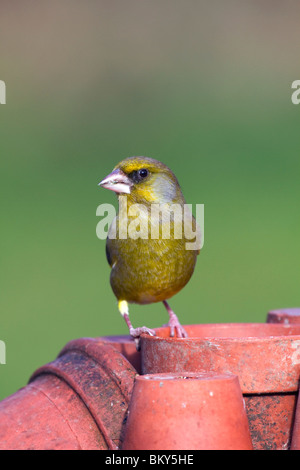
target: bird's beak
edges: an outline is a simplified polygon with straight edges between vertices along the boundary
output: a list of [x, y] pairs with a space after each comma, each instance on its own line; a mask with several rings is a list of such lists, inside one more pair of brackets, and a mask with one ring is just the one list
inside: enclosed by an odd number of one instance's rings
[[111, 190], [117, 193], [123, 193], [130, 194], [131, 190], [132, 184], [131, 180], [128, 177], [122, 170], [118, 169], [116, 169], [100, 182], [98, 185], [103, 187], [104, 188]]

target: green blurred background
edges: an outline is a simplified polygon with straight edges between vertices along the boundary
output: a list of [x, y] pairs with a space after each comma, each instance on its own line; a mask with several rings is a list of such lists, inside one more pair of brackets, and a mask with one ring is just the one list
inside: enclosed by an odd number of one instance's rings
[[[117, 204], [115, 195], [96, 185], [121, 159], [133, 155], [146, 155], [163, 161], [176, 173], [188, 203], [205, 203], [205, 243], [192, 280], [171, 302], [182, 323], [232, 322], [264, 322], [269, 309], [300, 306], [299, 206], [300, 188], [299, 140], [300, 107], [291, 103], [291, 82], [299, 78], [299, 2], [251, 1], [153, 1], [131, 0], [103, 1], [54, 0], [50, 2], [2, 0], [0, 20], [0, 79], [7, 83], [7, 105], [0, 105], [1, 251], [0, 339], [6, 343], [7, 365], [0, 365], [0, 400], [23, 386], [36, 368], [53, 359], [68, 341], [76, 337], [127, 334], [127, 328], [119, 313], [109, 283], [109, 268], [105, 256], [105, 242], [96, 238], [96, 208], [101, 202]], [[132, 325], [155, 327], [167, 322], [167, 315], [162, 304], [131, 307]]]

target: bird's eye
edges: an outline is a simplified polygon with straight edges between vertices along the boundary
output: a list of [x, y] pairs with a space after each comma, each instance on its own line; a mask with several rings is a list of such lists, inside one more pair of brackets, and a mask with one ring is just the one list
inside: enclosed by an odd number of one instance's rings
[[143, 169], [139, 170], [139, 176], [142, 178], [144, 178], [148, 176], [148, 170], [146, 169]]

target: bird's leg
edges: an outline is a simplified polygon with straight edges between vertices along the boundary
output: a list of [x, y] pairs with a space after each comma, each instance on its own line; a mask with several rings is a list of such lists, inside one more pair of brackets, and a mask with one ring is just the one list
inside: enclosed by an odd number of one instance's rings
[[176, 315], [165, 300], [164, 299], [163, 303], [166, 308], [169, 315], [169, 321], [167, 325], [168, 326], [170, 327], [170, 336], [173, 337], [175, 336], [175, 331], [176, 333], [178, 338], [184, 338], [188, 337], [188, 334], [180, 323]]
[[128, 302], [123, 300], [118, 302], [118, 306], [119, 310], [125, 321], [129, 329], [130, 336], [131, 335], [134, 339], [138, 349], [139, 338], [142, 333], [147, 333], [151, 336], [155, 336], [156, 332], [152, 329], [148, 328], [144, 326], [143, 327], [133, 328], [132, 324], [129, 318], [129, 315]]

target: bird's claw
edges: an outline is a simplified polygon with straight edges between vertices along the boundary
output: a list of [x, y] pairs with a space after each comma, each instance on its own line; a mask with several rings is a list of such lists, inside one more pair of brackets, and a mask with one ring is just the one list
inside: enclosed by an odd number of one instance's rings
[[183, 327], [182, 325], [178, 325], [174, 327], [170, 326], [170, 337], [174, 337], [176, 331], [176, 336], [179, 338], [187, 338], [188, 336], [187, 332], [186, 331]]
[[150, 335], [151, 336], [155, 336], [156, 334], [154, 330], [144, 326], [142, 327], [134, 328], [130, 328], [130, 335], [134, 338], [135, 338], [139, 337], [142, 333], [146, 333]]
[[177, 337], [180, 338], [187, 338], [188, 334], [180, 323], [177, 316], [176, 315], [173, 311], [168, 304], [166, 300], [164, 300], [163, 303], [165, 306], [169, 315], [169, 320], [168, 324], [164, 325], [165, 326], [170, 327], [170, 337], [174, 337], [176, 332]]
[[186, 331], [182, 325], [180, 323], [176, 315], [174, 313], [170, 318], [168, 323], [165, 325], [163, 326], [168, 326], [170, 329], [170, 337], [174, 337], [176, 332], [176, 336], [179, 338], [186, 338], [189, 336], [188, 335]]
[[156, 334], [154, 330], [144, 326], [142, 327], [134, 328], [130, 328], [130, 336], [134, 339], [136, 347], [136, 348], [139, 352], [140, 348], [140, 336], [142, 333], [146, 333], [150, 335], [151, 336], [155, 336]]

